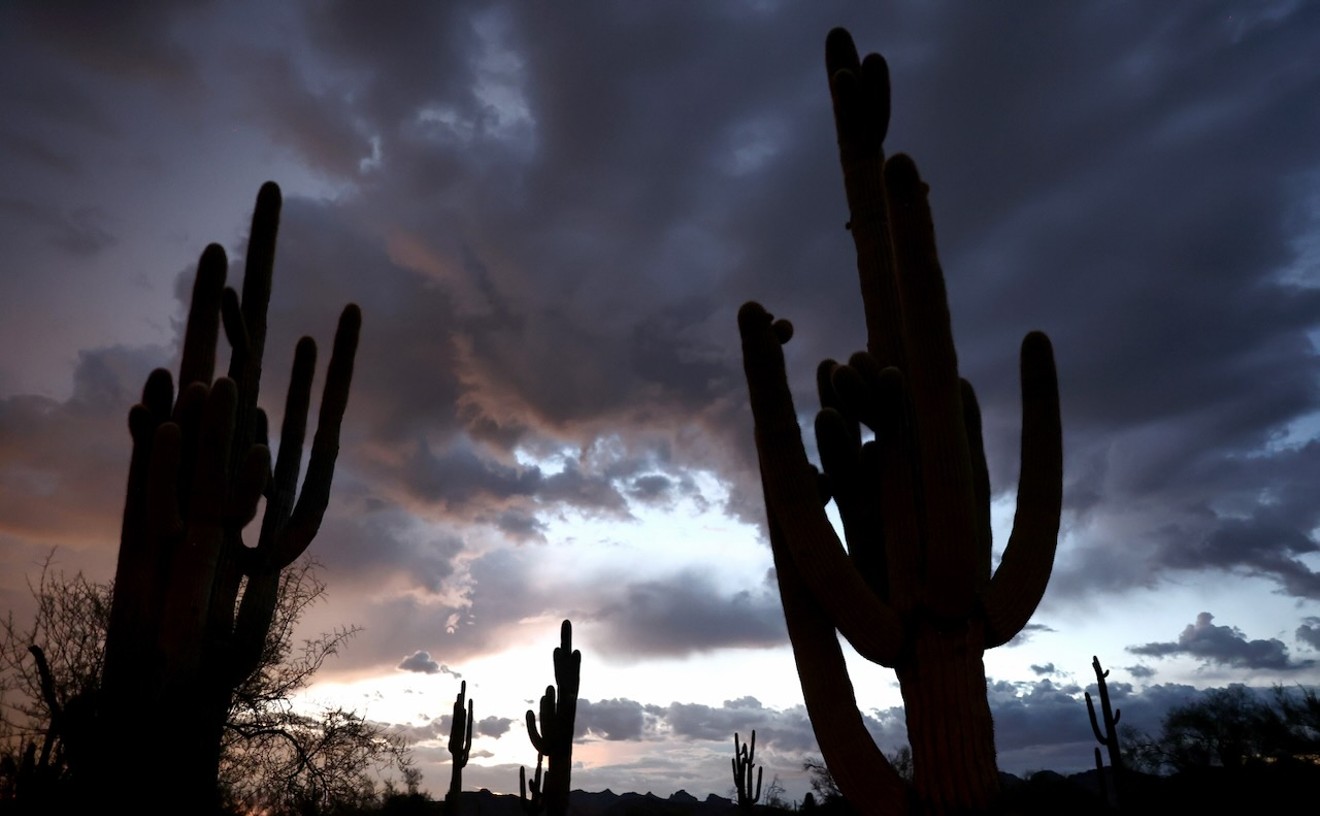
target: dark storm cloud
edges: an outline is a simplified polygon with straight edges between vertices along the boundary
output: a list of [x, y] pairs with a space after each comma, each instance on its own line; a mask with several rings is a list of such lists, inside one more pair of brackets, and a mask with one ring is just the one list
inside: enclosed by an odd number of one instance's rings
[[[723, 740], [731, 741], [733, 733], [740, 733], [744, 740], [750, 740], [751, 730], [756, 730], [758, 747], [783, 752], [799, 752], [815, 750], [815, 737], [804, 707], [798, 706], [782, 710], [765, 707], [759, 700], [750, 696], [724, 702], [722, 706], [716, 707], [701, 704], [671, 703], [666, 711], [666, 723], [675, 735], [687, 739]], [[869, 726], [876, 722], [873, 717], [864, 714]]]
[[[447, 740], [452, 731], [453, 725], [453, 714], [446, 714], [433, 720], [425, 726], [415, 727], [415, 733], [409, 735], [413, 740], [437, 739]], [[475, 734], [498, 739], [508, 732], [515, 720], [506, 717], [488, 716], [474, 722], [473, 729]]]
[[1051, 675], [1056, 673], [1056, 668], [1054, 663], [1051, 662], [1043, 665], [1032, 664], [1030, 668], [1032, 672], [1039, 676]]
[[1302, 624], [1295, 631], [1295, 636], [1299, 641], [1304, 643], [1313, 649], [1320, 650], [1320, 618], [1311, 616], [1304, 619]]
[[107, 547], [118, 542], [116, 521], [122, 509], [124, 481], [131, 445], [126, 420], [129, 406], [136, 402], [147, 373], [162, 361], [159, 350], [128, 349], [114, 347], [81, 352], [74, 374], [73, 393], [65, 402], [34, 396], [16, 396], [0, 399], [0, 529], [44, 542], [43, 550], [60, 543], [97, 544]]
[[646, 732], [654, 732], [655, 722], [664, 709], [630, 700], [617, 698], [597, 701], [579, 700], [575, 734], [578, 738], [589, 735], [599, 737], [608, 741], [619, 740], [641, 740]]
[[1147, 679], [1156, 675], [1157, 671], [1151, 667], [1141, 664], [1131, 666], [1123, 667], [1128, 674], [1134, 678], [1141, 679]]
[[17, 199], [0, 197], [0, 215], [7, 215], [45, 234], [48, 243], [75, 256], [91, 256], [116, 244], [119, 240], [107, 227], [110, 218], [106, 213], [95, 207], [78, 207], [66, 211]]
[[50, 4], [39, 3], [15, 4], [7, 10], [10, 24], [22, 26], [46, 46], [98, 73], [109, 74], [133, 81], [145, 81], [178, 88], [197, 79], [197, 67], [188, 50], [177, 36], [177, 27], [186, 23], [192, 13], [208, 3], [200, 1], [143, 0], [111, 7], [98, 3]]
[[[860, 346], [858, 307], [819, 45], [830, 22], [849, 23], [863, 46], [889, 52], [894, 74], [893, 150], [913, 149], [930, 182], [965, 373], [981, 388], [994, 486], [1011, 486], [1016, 461], [1015, 346], [1028, 327], [1052, 332], [1063, 376], [1071, 550], [1061, 559], [1050, 600], [1158, 582], [1169, 570], [1221, 569], [1263, 575], [1298, 597], [1318, 597], [1320, 580], [1301, 560], [1320, 515], [1290, 487], [1320, 478], [1311, 446], [1278, 444], [1288, 424], [1318, 408], [1308, 334], [1320, 303], [1297, 249], [1317, 229], [1309, 181], [1320, 170], [1315, 99], [1320, 78], [1278, 55], [1316, 50], [1316, 9], [1225, 15], [1121, 4], [1109, 13], [1046, 5], [1012, 14], [976, 9], [946, 20], [907, 6], [863, 13], [835, 8], [671, 9], [618, 6], [548, 11], [515, 4], [416, 4], [408, 15], [368, 15], [351, 3], [291, 11], [288, 48], [253, 41], [235, 78], [250, 106], [241, 116], [314, 167], [352, 183], [339, 200], [292, 200], [286, 210], [276, 320], [303, 329], [353, 299], [366, 311], [359, 381], [350, 415], [360, 435], [346, 457], [391, 492], [529, 539], [538, 533], [537, 516], [563, 506], [622, 513], [625, 494], [645, 500], [684, 466], [712, 467], [733, 482], [730, 509], [754, 520], [760, 513], [732, 321], [738, 302], [755, 296], [799, 324], [789, 352], [793, 381], [806, 395], [815, 358]], [[150, 73], [190, 83], [208, 56], [180, 48], [176, 30], [196, 10], [143, 6], [105, 29], [141, 45], [130, 53], [82, 44], [88, 26], [60, 27], [50, 15], [19, 15], [27, 31], [52, 33], [48, 48], [123, 79]], [[608, 480], [587, 466], [538, 479], [517, 470], [509, 452], [548, 441], [583, 447], [611, 432], [639, 447], [667, 445], [673, 471]], [[97, 247], [106, 227], [93, 218], [71, 233], [71, 246]], [[1266, 509], [1246, 508], [1262, 491], [1282, 497]]]
[[592, 621], [603, 649], [619, 657], [678, 656], [731, 647], [763, 647], [783, 643], [787, 637], [778, 597], [764, 588], [727, 594], [721, 591], [707, 576], [694, 572], [688, 572], [663, 580], [629, 582], [593, 612]]
[[1198, 614], [1196, 621], [1186, 627], [1175, 642], [1154, 642], [1126, 648], [1131, 653], [1161, 658], [1167, 656], [1187, 654], [1206, 662], [1235, 668], [1291, 671], [1308, 668], [1316, 664], [1314, 660], [1295, 661], [1289, 657], [1287, 646], [1277, 639], [1261, 640], [1247, 640], [1241, 631], [1234, 627], [1213, 625], [1214, 616], [1206, 611]]

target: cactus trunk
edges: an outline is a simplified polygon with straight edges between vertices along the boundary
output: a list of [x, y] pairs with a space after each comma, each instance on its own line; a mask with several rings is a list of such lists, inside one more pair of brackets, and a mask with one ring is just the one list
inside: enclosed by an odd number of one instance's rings
[[974, 631], [941, 631], [932, 627], [919, 627], [914, 637], [913, 662], [895, 667], [903, 694], [906, 720], [913, 760], [915, 798], [935, 812], [950, 812], [991, 801], [999, 789], [992, 720], [985, 692], [986, 682], [981, 649]]

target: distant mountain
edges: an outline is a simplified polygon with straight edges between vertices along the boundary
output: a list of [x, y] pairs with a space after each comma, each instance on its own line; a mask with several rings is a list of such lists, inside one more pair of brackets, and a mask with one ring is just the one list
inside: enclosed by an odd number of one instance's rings
[[[571, 791], [569, 800], [570, 812], [575, 816], [727, 816], [736, 808], [731, 800], [712, 794], [702, 801], [682, 790], [665, 799], [650, 793], [642, 794], [632, 793], [616, 794], [607, 789], [599, 792]], [[464, 816], [525, 816], [520, 798], [511, 794], [495, 794], [486, 789], [474, 792], [464, 791], [461, 811]]]

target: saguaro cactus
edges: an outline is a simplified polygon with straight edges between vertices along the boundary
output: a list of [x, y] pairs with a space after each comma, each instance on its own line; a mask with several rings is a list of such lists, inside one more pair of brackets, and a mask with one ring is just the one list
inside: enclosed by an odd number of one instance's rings
[[[221, 737], [234, 689], [258, 666], [274, 613], [280, 573], [310, 546], [326, 510], [359, 335], [360, 311], [347, 305], [340, 318], [301, 494], [297, 489], [316, 354], [316, 343], [306, 336], [297, 343], [275, 467], [271, 472], [266, 415], [258, 404], [281, 196], [277, 185], [267, 182], [258, 195], [248, 247], [242, 295], [225, 286], [228, 265], [224, 250], [214, 243], [203, 252], [193, 288], [176, 394], [169, 371], [153, 371], [128, 419], [133, 442], [100, 699], [98, 759], [91, 777], [98, 797], [122, 795], [135, 812], [208, 812], [214, 805]], [[228, 377], [214, 378], [220, 324], [232, 348]], [[261, 496], [267, 501], [256, 544], [245, 544], [242, 529], [254, 519]], [[168, 723], [166, 744], [156, 717]]]
[[[772, 549], [787, 623], [808, 711], [828, 766], [844, 794], [858, 807], [873, 813], [983, 811], [999, 791], [992, 722], [985, 691], [984, 650], [1007, 643], [1027, 623], [1045, 589], [1053, 564], [1061, 507], [1062, 455], [1056, 378], [1050, 342], [1042, 333], [1027, 334], [1021, 353], [1023, 419], [1021, 472], [1014, 529], [1000, 564], [992, 573], [989, 482], [975, 392], [958, 373], [942, 270], [938, 262], [926, 189], [912, 160], [900, 154], [886, 161], [883, 150], [889, 115], [888, 66], [878, 54], [860, 60], [848, 32], [836, 28], [827, 39], [826, 58], [868, 334], [868, 348], [843, 365], [827, 360], [817, 370], [821, 406], [815, 425], [824, 475], [808, 463], [787, 381], [782, 348], [793, 328], [754, 302], [743, 305], [739, 321]], [[866, 732], [835, 632], [842, 633], [864, 658], [897, 670], [915, 766], [910, 787], [892, 768]], [[830, 498], [837, 503], [847, 544], [846, 552], [823, 509]], [[873, 430], [875, 439], [862, 443], [861, 424]]]
[[1093, 669], [1096, 675], [1101, 705], [1101, 721], [1097, 717], [1092, 698], [1089, 692], [1084, 693], [1091, 725], [1098, 742], [1109, 750], [1112, 784], [1106, 785], [1100, 748], [1095, 748], [1095, 762], [1104, 795], [1109, 804], [1117, 807], [1121, 802], [1120, 791], [1123, 768], [1117, 726], [1121, 716], [1121, 709], [1112, 709], [1111, 705], [1106, 680], [1110, 670], [1103, 670], [1097, 656], [1093, 656]]
[[542, 787], [543, 777], [543, 754], [538, 753], [534, 776], [530, 783], [526, 778], [526, 767], [520, 766], [519, 770], [519, 788], [520, 802], [525, 813], [531, 816], [537, 816], [543, 809]]
[[731, 761], [738, 805], [743, 812], [750, 813], [760, 797], [762, 778], [764, 767], [756, 768], [755, 784], [753, 787], [753, 778], [755, 743], [756, 733], [753, 729], [749, 742], [740, 746], [738, 733], [734, 733], [735, 754]]
[[466, 700], [466, 681], [461, 681], [460, 690], [454, 704], [451, 722], [451, 733], [448, 745], [448, 749], [451, 754], [451, 778], [450, 785], [445, 801], [445, 814], [452, 816], [457, 813], [462, 787], [462, 771], [469, 759], [472, 741], [474, 718], [474, 701]]
[[538, 752], [548, 758], [548, 765], [542, 790], [542, 796], [548, 816], [563, 816], [567, 812], [572, 757], [572, 746], [580, 677], [581, 652], [572, 649], [572, 629], [570, 621], [564, 620], [561, 627], [561, 645], [553, 651], [554, 674], [557, 686], [548, 686], [540, 702], [540, 727], [538, 731], [536, 712], [526, 711], [526, 721], [529, 738]]

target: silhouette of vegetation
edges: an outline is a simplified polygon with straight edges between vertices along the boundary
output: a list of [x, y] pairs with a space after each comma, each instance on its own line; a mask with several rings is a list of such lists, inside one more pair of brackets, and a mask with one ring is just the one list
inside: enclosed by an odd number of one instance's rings
[[1090, 723], [1097, 741], [1109, 751], [1111, 774], [1106, 776], [1100, 748], [1094, 748], [1095, 764], [1102, 792], [1102, 797], [1113, 807], [1120, 807], [1122, 800], [1121, 791], [1123, 767], [1120, 737], [1117, 727], [1121, 716], [1121, 709], [1112, 709], [1106, 681], [1109, 671], [1103, 670], [1097, 656], [1093, 656], [1092, 666], [1097, 678], [1098, 691], [1101, 702], [1101, 719], [1097, 719], [1095, 708], [1089, 691], [1084, 693]]
[[1124, 731], [1125, 746], [1124, 759], [1146, 772], [1174, 773], [1212, 768], [1239, 769], [1255, 764], [1304, 764], [1320, 766], [1320, 700], [1315, 689], [1276, 687], [1270, 696], [1263, 696], [1242, 685], [1233, 685], [1223, 688], [1205, 690], [1199, 699], [1171, 709], [1164, 717], [1158, 735], [1152, 736], [1130, 729]]
[[750, 813], [761, 796], [761, 786], [764, 767], [756, 769], [755, 783], [753, 786], [753, 775], [756, 733], [753, 729], [749, 742], [740, 747], [738, 733], [734, 733], [735, 754], [731, 762], [738, 806], [745, 813]]
[[[229, 261], [220, 245], [208, 245], [199, 261], [185, 330], [177, 388], [169, 371], [160, 368], [148, 376], [140, 403], [128, 412], [132, 447], [120, 543], [98, 684], [64, 704], [49, 706], [52, 731], [46, 741], [59, 745], [69, 778], [97, 807], [145, 812], [211, 813], [220, 803], [218, 783], [230, 714], [269, 650], [283, 574], [312, 543], [326, 510], [362, 319], [356, 305], [347, 306], [340, 317], [302, 488], [298, 487], [316, 359], [316, 343], [306, 336], [297, 343], [280, 434], [280, 449], [272, 471], [267, 417], [258, 403], [281, 200], [279, 187], [269, 182], [260, 190], [253, 216], [241, 295], [225, 285]], [[215, 377], [221, 324], [231, 349], [228, 377]], [[259, 534], [254, 545], [245, 544], [242, 531], [256, 516], [261, 498], [266, 502]], [[161, 733], [142, 724], [158, 712], [168, 720], [168, 750], [162, 750]]]
[[[348, 710], [327, 709], [312, 717], [293, 711], [289, 699], [310, 683], [317, 670], [358, 630], [344, 627], [294, 646], [293, 629], [305, 610], [325, 597], [325, 585], [316, 574], [315, 563], [303, 558], [282, 574], [271, 628], [257, 669], [235, 690], [222, 735], [219, 786], [221, 804], [236, 810], [267, 809], [270, 813], [305, 812], [309, 803], [338, 804], [363, 801], [374, 793], [376, 775], [393, 767], [409, 777], [410, 763], [403, 741]], [[72, 802], [74, 777], [66, 750], [67, 722], [86, 723], [98, 690], [112, 591], [110, 583], [89, 582], [81, 573], [70, 576], [55, 571], [48, 559], [31, 589], [37, 608], [30, 625], [20, 626], [10, 614], [0, 625], [0, 801], [31, 809]]]
[[530, 816], [537, 816], [544, 808], [544, 802], [542, 793], [543, 777], [543, 763], [544, 755], [538, 752], [534, 775], [533, 779], [529, 782], [526, 778], [526, 767], [519, 766], [519, 792], [520, 802], [524, 812]]
[[[536, 711], [526, 711], [526, 723], [529, 737], [538, 754], [538, 779], [540, 767], [540, 754], [549, 759], [543, 785], [539, 786], [544, 807], [549, 816], [563, 816], [567, 813], [572, 759], [572, 751], [580, 677], [581, 653], [572, 648], [572, 629], [570, 620], [564, 620], [561, 626], [561, 645], [553, 651], [553, 662], [556, 685], [547, 686], [540, 702], [539, 729]], [[520, 785], [524, 780], [525, 772], [520, 771]]]
[[454, 704], [451, 722], [451, 731], [448, 747], [451, 757], [451, 779], [449, 789], [445, 799], [445, 816], [454, 816], [458, 813], [462, 784], [462, 771], [469, 759], [471, 747], [474, 721], [474, 701], [466, 700], [466, 681], [461, 681], [460, 689]]
[[[985, 812], [1001, 789], [986, 691], [983, 651], [1008, 642], [1026, 625], [1044, 592], [1052, 567], [1061, 510], [1062, 456], [1057, 384], [1050, 341], [1038, 331], [1026, 335], [1021, 354], [1023, 421], [1021, 474], [1013, 532], [998, 569], [991, 573], [990, 491], [977, 402], [971, 385], [959, 378], [942, 273], [939, 266], [925, 184], [908, 156], [884, 156], [890, 102], [888, 68], [879, 54], [860, 60], [849, 33], [837, 28], [826, 39], [826, 60], [867, 326], [868, 348], [843, 365], [827, 360], [818, 367], [819, 411], [815, 425], [824, 476], [807, 461], [788, 384], [782, 346], [792, 337], [792, 327], [753, 302], [741, 307], [739, 323], [775, 567], [806, 706], [829, 769], [850, 801], [864, 812], [904, 813], [915, 807], [925, 813]], [[836, 630], [869, 660], [897, 670], [914, 761], [912, 783], [903, 780], [870, 738], [856, 704]], [[822, 506], [835, 500], [847, 540], [846, 553]], [[863, 444], [862, 424], [876, 436]]]

